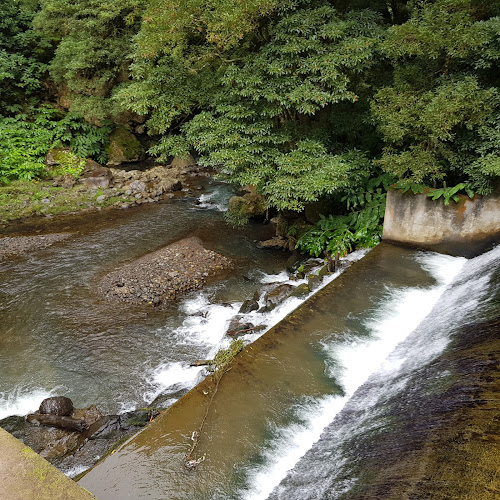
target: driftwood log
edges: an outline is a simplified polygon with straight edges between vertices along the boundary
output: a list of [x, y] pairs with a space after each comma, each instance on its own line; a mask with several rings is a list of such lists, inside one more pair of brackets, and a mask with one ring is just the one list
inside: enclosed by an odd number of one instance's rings
[[191, 365], [188, 366], [192, 367], [207, 366], [212, 364], [213, 362], [213, 360], [196, 360], [189, 364]]
[[77, 419], [67, 416], [61, 416], [49, 414], [45, 414], [35, 413], [36, 414], [31, 414], [26, 417], [27, 421], [31, 423], [35, 423], [38, 422], [39, 424], [51, 426], [63, 429], [70, 431], [82, 432], [87, 429], [87, 423], [83, 420]]

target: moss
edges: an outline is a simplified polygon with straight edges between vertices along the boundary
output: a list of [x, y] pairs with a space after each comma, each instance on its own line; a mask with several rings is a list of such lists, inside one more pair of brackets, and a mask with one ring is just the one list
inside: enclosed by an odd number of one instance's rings
[[[50, 181], [15, 181], [7, 185], [0, 187], [0, 223], [5, 223], [37, 215], [58, 215], [74, 213], [86, 208], [91, 204], [95, 203], [96, 198], [104, 192], [96, 192], [85, 189], [78, 185], [71, 188], [53, 187]], [[98, 206], [105, 207], [111, 206], [118, 202], [122, 203], [133, 202], [134, 198], [122, 196], [111, 196]], [[41, 203], [42, 199], [49, 199], [50, 203]]]
[[110, 164], [118, 164], [122, 162], [133, 161], [138, 161], [144, 157], [144, 150], [140, 143], [133, 134], [123, 127], [119, 127], [110, 135], [109, 144], [106, 150]]

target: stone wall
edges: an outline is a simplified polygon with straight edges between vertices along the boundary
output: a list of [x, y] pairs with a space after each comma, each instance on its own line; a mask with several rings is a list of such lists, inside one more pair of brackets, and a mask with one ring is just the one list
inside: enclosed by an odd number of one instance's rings
[[385, 241], [428, 249], [451, 254], [469, 257], [479, 254], [491, 246], [500, 242], [500, 196], [481, 197], [477, 195], [472, 200], [462, 194], [458, 203], [451, 200], [449, 206], [444, 205], [443, 198], [435, 201], [423, 194], [414, 195], [391, 189], [388, 193], [383, 235]]

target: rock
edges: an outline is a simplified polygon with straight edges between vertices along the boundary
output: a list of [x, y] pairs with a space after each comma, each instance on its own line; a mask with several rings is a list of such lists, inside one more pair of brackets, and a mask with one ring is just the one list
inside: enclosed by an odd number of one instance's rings
[[284, 249], [289, 250], [289, 240], [281, 236], [277, 236], [267, 240], [257, 242], [257, 247], [261, 249], [266, 249], [270, 248], [275, 249]]
[[44, 399], [41, 404], [39, 408], [39, 414], [48, 414], [60, 416], [68, 416], [72, 414], [74, 408], [71, 399], [61, 396], [57, 396]]
[[79, 177], [79, 182], [85, 186], [90, 189], [96, 189], [101, 188], [106, 189], [109, 187], [112, 176], [110, 169], [103, 167], [97, 163], [92, 160], [88, 160], [87, 165], [85, 169], [83, 174]]
[[52, 185], [55, 187], [63, 187], [67, 189], [71, 188], [76, 184], [76, 180], [75, 177], [69, 174], [67, 174], [63, 175], [55, 176], [53, 180], [54, 181]]
[[290, 295], [290, 296], [297, 297], [301, 298], [307, 296], [310, 292], [310, 290], [308, 284], [304, 283], [302, 283], [295, 288]]
[[283, 284], [266, 293], [265, 298], [264, 297], [265, 303], [263, 311], [269, 311], [275, 308], [287, 298], [291, 295], [295, 288], [293, 285], [287, 284]]
[[309, 287], [311, 291], [319, 287], [322, 281], [322, 277], [318, 274], [309, 274], [307, 280], [308, 278], [308, 287]]
[[125, 128], [119, 125], [109, 137], [109, 144], [106, 150], [108, 157], [107, 165], [118, 165], [122, 163], [140, 161], [146, 156], [143, 148], [135, 136]]
[[97, 197], [96, 202], [97, 203], [101, 204], [102, 203], [107, 199], [106, 195], [99, 195], [101, 196]]
[[46, 198], [45, 198], [41, 200], [41, 203], [44, 204], [48, 204], [50, 203], [50, 199]]
[[239, 310], [239, 313], [244, 314], [246, 314], [255, 310], [259, 310], [259, 305], [257, 301], [253, 299], [247, 299], [249, 300], [245, 300]]
[[139, 180], [134, 180], [128, 185], [129, 189], [133, 192], [139, 193], [143, 193], [147, 191], [146, 185], [145, 183]]
[[249, 192], [242, 196], [233, 196], [229, 201], [229, 210], [240, 213], [245, 216], [249, 217], [260, 216], [265, 214], [267, 207], [263, 196], [259, 194], [253, 186], [248, 186], [247, 189]]
[[80, 419], [86, 422], [87, 426], [91, 426], [103, 416], [102, 414], [95, 405], [92, 405], [83, 409], [74, 409], [72, 416], [74, 418]]
[[188, 154], [187, 156], [181, 157], [176, 156], [172, 161], [170, 166], [176, 168], [181, 168], [192, 167], [196, 166], [196, 162], [192, 155]]
[[36, 413], [34, 414], [29, 414], [26, 418], [28, 422], [40, 425], [46, 425], [63, 429], [69, 431], [82, 432], [87, 429], [87, 425], [85, 421], [80, 419], [76, 419], [72, 417], [66, 416], [61, 416], [50, 414], [44, 414]]
[[233, 318], [230, 322], [229, 326], [226, 332], [226, 335], [234, 337], [248, 333], [248, 331], [254, 329], [254, 324], [247, 322], [241, 322], [242, 316], [238, 315]]
[[49, 167], [58, 165], [66, 160], [71, 153], [70, 148], [51, 148], [47, 153], [45, 159], [45, 164]]
[[158, 190], [160, 191], [160, 194], [166, 193], [174, 191], [178, 191], [182, 189], [182, 183], [177, 179], [163, 179], [156, 185]]

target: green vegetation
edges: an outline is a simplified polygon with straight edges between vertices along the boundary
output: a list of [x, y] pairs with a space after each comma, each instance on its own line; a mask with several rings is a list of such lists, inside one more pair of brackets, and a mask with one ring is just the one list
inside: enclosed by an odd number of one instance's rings
[[[315, 254], [374, 244], [379, 236], [385, 181], [373, 190], [375, 180], [386, 174], [413, 192], [427, 192], [433, 199], [456, 200], [459, 192], [490, 194], [500, 175], [500, 103], [498, 63], [500, 59], [500, 0], [249, 0], [244, 2], [188, 0], [75, 0], [69, 4], [61, 0], [20, 0], [2, 3], [4, 16], [0, 24], [0, 143], [0, 182], [44, 176], [43, 156], [55, 144], [68, 145], [76, 156], [104, 161], [107, 138], [115, 126], [141, 126], [151, 137], [150, 153], [162, 160], [196, 150], [201, 164], [215, 168], [221, 176], [237, 186], [252, 185], [263, 196], [268, 210], [286, 214], [303, 212], [309, 204], [320, 201], [326, 208], [318, 225], [299, 237], [299, 248]], [[233, 224], [241, 224], [247, 218], [237, 212], [227, 215]]]

